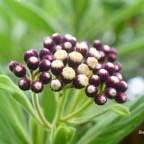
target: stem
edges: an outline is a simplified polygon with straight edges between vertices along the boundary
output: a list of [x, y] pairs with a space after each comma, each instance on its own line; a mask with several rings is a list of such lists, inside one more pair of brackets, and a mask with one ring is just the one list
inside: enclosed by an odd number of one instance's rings
[[45, 127], [46, 126], [48, 128], [52, 128], [51, 124], [48, 122], [42, 113], [40, 109], [40, 107], [38, 97], [36, 94], [37, 93], [32, 93], [32, 96], [33, 104], [35, 108], [35, 109], [37, 112], [41, 120]]
[[88, 107], [93, 103], [93, 99], [91, 99], [88, 101], [82, 106], [76, 110], [72, 113], [67, 116], [66, 116], [62, 118], [61, 117], [61, 121], [65, 122], [72, 118], [73, 117], [81, 113]]

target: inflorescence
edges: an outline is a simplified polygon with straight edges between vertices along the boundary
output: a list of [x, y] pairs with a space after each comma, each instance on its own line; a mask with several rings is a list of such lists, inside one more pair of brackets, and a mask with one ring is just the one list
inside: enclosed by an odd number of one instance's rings
[[43, 47], [39, 53], [34, 49], [25, 52], [23, 59], [27, 66], [26, 68], [14, 60], [9, 63], [9, 68], [17, 77], [21, 78], [18, 83], [19, 88], [24, 91], [29, 90], [34, 91], [32, 92], [39, 93], [43, 91], [44, 85], [49, 84], [52, 91], [60, 91], [65, 88], [69, 88], [74, 87], [72, 88], [80, 89], [85, 88], [85, 92], [88, 97], [93, 98], [96, 104], [101, 105], [106, 104], [107, 98], [111, 99], [115, 99], [119, 103], [124, 103], [127, 98], [125, 93], [124, 93], [127, 89], [127, 85], [125, 81], [124, 81], [120, 72], [121, 68], [121, 64], [116, 62], [117, 54], [117, 50], [107, 45], [102, 44], [101, 40], [95, 40], [91, 48], [89, 43], [85, 41], [78, 42], [76, 38], [68, 34], [67, 34], [62, 37], [59, 33], [55, 33], [50, 37], [45, 37], [43, 40]]

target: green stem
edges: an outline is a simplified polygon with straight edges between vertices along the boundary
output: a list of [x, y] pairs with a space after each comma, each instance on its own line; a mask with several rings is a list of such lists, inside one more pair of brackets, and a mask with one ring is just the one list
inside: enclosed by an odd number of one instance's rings
[[42, 113], [40, 109], [40, 107], [38, 97], [36, 94], [37, 93], [32, 93], [32, 96], [33, 104], [35, 108], [35, 109], [37, 112], [41, 120], [45, 127], [50, 128], [52, 128], [51, 124], [48, 122]]
[[76, 110], [72, 113], [62, 118], [61, 117], [61, 121], [65, 122], [77, 115], [81, 113], [88, 107], [93, 103], [93, 99], [88, 100], [83, 106], [82, 106]]

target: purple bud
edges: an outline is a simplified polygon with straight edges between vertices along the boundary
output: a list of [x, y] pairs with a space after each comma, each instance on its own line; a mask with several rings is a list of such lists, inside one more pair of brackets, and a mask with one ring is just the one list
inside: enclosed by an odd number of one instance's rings
[[13, 73], [14, 68], [18, 65], [19, 65], [19, 63], [15, 61], [11, 61], [9, 64], [9, 68]]
[[62, 40], [62, 42], [70, 42], [74, 47], [76, 43], [76, 41], [77, 41], [75, 37], [74, 37], [69, 34], [65, 34]]
[[53, 60], [53, 59], [51, 55], [46, 55], [42, 58], [45, 59], [46, 59], [50, 61], [51, 63]]
[[93, 69], [93, 73], [96, 74], [97, 74], [97, 73], [101, 68], [102, 70], [102, 64], [98, 63], [98, 65]]
[[97, 49], [98, 51], [102, 46], [102, 42], [99, 40], [95, 40], [93, 43], [93, 47]]
[[103, 45], [100, 50], [102, 51], [107, 55], [110, 51], [110, 47], [107, 45]]
[[39, 61], [37, 57], [32, 56], [32, 57], [29, 58], [26, 63], [28, 68], [31, 70], [36, 70], [37, 69], [39, 65]]
[[39, 70], [42, 71], [40, 72], [47, 71], [49, 70], [51, 66], [51, 62], [49, 60], [45, 59], [44, 59], [40, 62], [39, 66]]
[[73, 47], [71, 43], [69, 42], [63, 42], [62, 44], [62, 48], [68, 52], [71, 52], [73, 49]]
[[41, 60], [44, 56], [49, 55], [50, 55], [50, 50], [45, 48], [42, 48], [40, 52], [39, 51], [39, 56]]
[[101, 82], [99, 76], [97, 75], [92, 75], [89, 79], [89, 84], [91, 84], [95, 86], [98, 86], [100, 83]]
[[110, 76], [107, 80], [106, 82], [106, 86], [109, 87], [111, 87], [116, 88], [118, 85], [120, 81], [119, 81], [118, 77], [114, 76]]
[[115, 70], [114, 64], [110, 63], [112, 62], [107, 62], [109, 63], [104, 64], [103, 68], [107, 70], [111, 76], [114, 72]]
[[108, 54], [107, 58], [109, 62], [113, 62], [116, 61], [117, 57], [117, 55], [112, 53], [111, 53], [109, 54]]
[[98, 105], [104, 105], [106, 103], [107, 99], [105, 95], [103, 94], [99, 94], [95, 96], [94, 99], [95, 103]]
[[115, 88], [109, 87], [111, 88], [106, 88], [105, 93], [106, 96], [111, 99], [115, 98], [117, 94], [117, 92]]
[[98, 88], [93, 85], [88, 85], [85, 90], [85, 92], [88, 97], [92, 97], [96, 96], [98, 90], [96, 89]]
[[18, 85], [21, 90], [25, 91], [30, 89], [30, 80], [25, 78], [23, 78], [19, 80]]
[[31, 49], [31, 50], [25, 52], [24, 57], [24, 61], [26, 62], [30, 57], [35, 56], [33, 57], [38, 57], [38, 54], [36, 50], [35, 49]]
[[80, 53], [84, 56], [86, 56], [86, 55], [88, 51], [88, 44], [87, 46], [86, 42], [80, 42], [82, 43], [77, 43], [75, 49], [76, 51]]
[[120, 63], [114, 63], [115, 68], [115, 72], [119, 72], [121, 70], [122, 66]]
[[96, 58], [92, 57], [88, 57], [85, 61], [85, 62], [89, 67], [90, 69], [94, 69], [98, 64], [98, 62]]
[[106, 81], [109, 75], [108, 71], [104, 69], [100, 69], [97, 73], [97, 75], [101, 78], [99, 79], [103, 82]]
[[99, 51], [92, 47], [93, 48], [90, 48], [87, 54], [87, 57], [96, 57], [94, 58], [99, 59], [101, 56], [99, 52]]
[[119, 78], [119, 80], [122, 80], [123, 78], [121, 74], [117, 72], [112, 75], [115, 76]]
[[53, 47], [55, 45], [53, 40], [49, 37], [45, 37], [43, 41], [43, 46], [48, 49], [51, 50]]
[[86, 76], [82, 74], [78, 74], [78, 76], [77, 74], [73, 81], [73, 84], [75, 88], [80, 89], [87, 86], [88, 84], [88, 80], [87, 76]]
[[36, 93], [40, 93], [43, 89], [43, 83], [41, 81], [38, 80], [34, 81], [31, 85], [31, 90]]
[[53, 54], [54, 53], [59, 50], [62, 50], [62, 47], [59, 45], [55, 45], [52, 50]]
[[62, 39], [60, 34], [58, 33], [54, 33], [52, 36], [52, 38], [55, 44], [60, 44]]
[[117, 56], [117, 50], [115, 48], [111, 48], [110, 51], [110, 53], [116, 54]]
[[64, 65], [62, 61], [60, 60], [54, 60], [51, 64], [51, 70], [54, 75], [59, 75], [62, 71], [64, 67]]
[[128, 87], [126, 82], [124, 81], [120, 81], [117, 88], [118, 91], [125, 92], [126, 91]]
[[115, 99], [118, 103], [124, 103], [127, 99], [127, 97], [125, 93], [119, 92], [118, 92]]
[[47, 84], [51, 81], [51, 77], [50, 73], [46, 72], [42, 72], [39, 77], [39, 79], [43, 84]]
[[99, 51], [101, 57], [97, 60], [100, 62], [101, 62], [105, 61], [106, 57], [106, 55], [103, 51]]
[[21, 66], [23, 65], [18, 65], [16, 66], [15, 66], [13, 70], [14, 74], [18, 77], [24, 77], [26, 73], [26, 71], [25, 67]]
[[62, 90], [63, 85], [61, 80], [59, 79], [53, 79], [52, 81], [51, 79], [50, 86], [52, 91], [58, 91]]

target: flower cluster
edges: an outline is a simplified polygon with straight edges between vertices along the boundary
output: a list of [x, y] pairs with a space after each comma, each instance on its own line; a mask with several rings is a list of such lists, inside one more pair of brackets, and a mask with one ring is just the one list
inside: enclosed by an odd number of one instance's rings
[[[87, 96], [93, 98], [96, 104], [101, 105], [106, 104], [107, 98], [111, 99], [115, 99], [118, 103], [122, 103], [126, 101], [126, 96], [124, 92], [127, 90], [127, 86], [126, 82], [122, 79], [122, 75], [120, 73], [121, 68], [121, 64], [115, 62], [117, 57], [117, 52], [115, 48], [111, 48], [107, 45], [102, 44], [101, 40], [95, 40], [92, 47], [85, 41], [78, 42], [76, 38], [68, 34], [64, 35], [63, 38], [60, 34], [56, 33], [49, 37], [45, 37], [43, 40], [43, 47], [39, 53], [34, 49], [26, 51], [23, 58], [27, 66], [27, 68], [15, 61], [11, 61], [9, 64], [9, 68], [17, 77], [21, 78], [18, 83], [19, 88], [24, 91], [31, 89], [34, 93], [39, 93], [42, 91], [45, 84], [49, 84], [52, 91], [59, 91], [65, 88], [73, 87], [77, 89], [85, 88], [85, 92]], [[30, 72], [29, 76], [28, 74], [26, 68]]]

